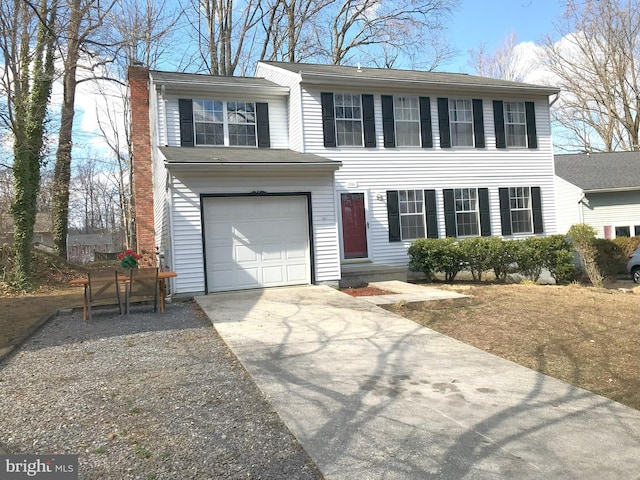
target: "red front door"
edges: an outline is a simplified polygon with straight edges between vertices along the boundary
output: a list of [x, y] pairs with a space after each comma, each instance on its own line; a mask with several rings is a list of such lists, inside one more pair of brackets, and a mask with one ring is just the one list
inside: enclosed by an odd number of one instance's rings
[[365, 212], [364, 193], [341, 193], [342, 231], [344, 254], [344, 259], [364, 258], [368, 257], [367, 247], [366, 226]]

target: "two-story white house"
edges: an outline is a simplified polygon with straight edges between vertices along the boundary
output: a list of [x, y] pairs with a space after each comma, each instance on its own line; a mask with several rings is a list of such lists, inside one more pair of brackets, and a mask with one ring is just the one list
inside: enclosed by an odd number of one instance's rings
[[554, 168], [548, 99], [558, 89], [458, 74], [260, 61], [254, 78], [214, 76], [159, 72], [132, 66], [130, 76], [134, 147], [134, 179], [139, 247], [150, 251], [158, 247], [168, 265], [179, 274], [173, 287], [176, 294], [316, 283], [337, 284], [345, 272], [356, 266], [407, 268], [407, 247], [417, 238], [459, 237], [496, 235], [511, 238], [555, 233]]

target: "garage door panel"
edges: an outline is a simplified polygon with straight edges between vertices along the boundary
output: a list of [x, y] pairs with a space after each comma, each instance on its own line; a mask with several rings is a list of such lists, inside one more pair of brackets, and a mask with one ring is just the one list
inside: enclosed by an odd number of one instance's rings
[[208, 286], [210, 291], [223, 291], [274, 286], [294, 285], [311, 283], [310, 264], [309, 229], [306, 197], [300, 196], [267, 197], [230, 197], [205, 199], [203, 209]]

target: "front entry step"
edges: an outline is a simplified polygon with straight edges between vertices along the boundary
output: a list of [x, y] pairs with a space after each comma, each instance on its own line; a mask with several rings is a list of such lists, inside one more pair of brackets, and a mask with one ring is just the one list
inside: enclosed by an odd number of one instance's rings
[[340, 288], [352, 288], [364, 285], [373, 282], [397, 280], [406, 282], [408, 271], [406, 266], [395, 266], [370, 263], [364, 264], [342, 264], [341, 269], [342, 277], [339, 284]]

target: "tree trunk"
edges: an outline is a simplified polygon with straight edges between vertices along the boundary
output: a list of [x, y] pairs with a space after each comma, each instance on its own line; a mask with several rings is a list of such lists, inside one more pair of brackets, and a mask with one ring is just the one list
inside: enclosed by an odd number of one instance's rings
[[63, 104], [62, 104], [58, 146], [54, 173], [53, 196], [53, 236], [55, 253], [63, 258], [67, 258], [67, 243], [69, 204], [69, 189], [71, 173], [73, 123], [75, 112], [75, 97], [77, 84], [76, 75], [77, 65], [79, 58], [79, 46], [80, 24], [83, 14], [80, 0], [73, 0], [70, 6], [70, 17], [67, 32], [67, 58], [64, 65], [63, 84]]

